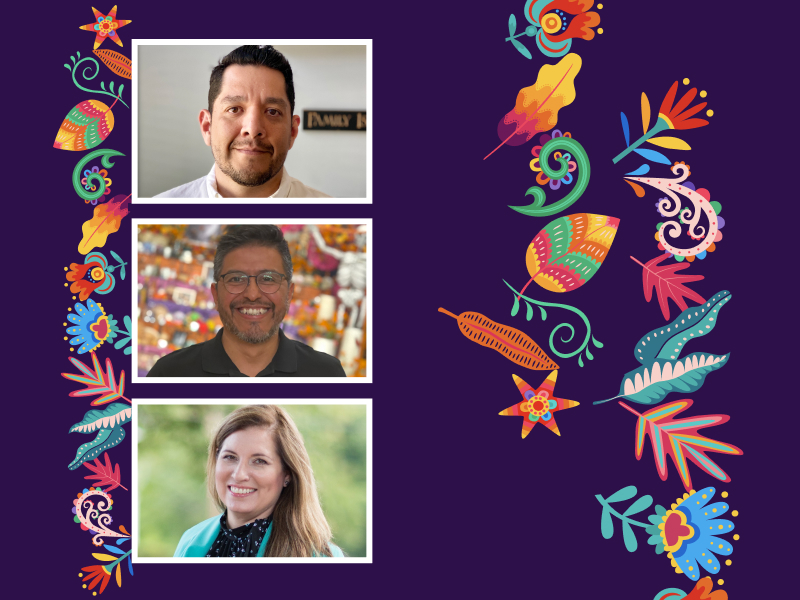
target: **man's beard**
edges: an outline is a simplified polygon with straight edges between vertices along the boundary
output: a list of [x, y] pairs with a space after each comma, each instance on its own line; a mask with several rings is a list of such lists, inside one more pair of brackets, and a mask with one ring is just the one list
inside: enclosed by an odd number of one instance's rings
[[[271, 339], [278, 331], [281, 323], [286, 315], [286, 309], [277, 314], [275, 305], [270, 306], [262, 304], [251, 304], [243, 303], [234, 308], [230, 306], [226, 309], [220, 306], [218, 311], [224, 326], [225, 330], [233, 334], [240, 340], [247, 343], [255, 345], [264, 343]], [[251, 307], [262, 307], [271, 308], [273, 316], [273, 324], [269, 331], [264, 332], [260, 327], [258, 323], [253, 323], [244, 331], [237, 328], [233, 322], [232, 311], [244, 306]]]
[[[251, 169], [239, 170], [234, 167], [231, 160], [226, 157], [225, 149], [215, 146], [212, 137], [211, 146], [215, 161], [221, 172], [226, 175], [237, 184], [246, 187], [256, 187], [265, 184], [280, 172], [287, 156], [287, 151], [275, 155], [275, 148], [268, 144], [256, 144], [254, 149], [269, 151], [273, 154], [267, 169], [263, 171]], [[227, 150], [227, 157], [230, 157], [235, 150], [232, 144]], [[242, 145], [241, 147], [251, 147]]]

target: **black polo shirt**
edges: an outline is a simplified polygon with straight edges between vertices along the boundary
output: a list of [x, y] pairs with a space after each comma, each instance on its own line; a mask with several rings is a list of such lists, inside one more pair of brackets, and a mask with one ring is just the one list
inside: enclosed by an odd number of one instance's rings
[[[222, 328], [213, 339], [175, 351], [159, 359], [149, 372], [147, 377], [248, 377], [241, 373], [226, 353], [222, 343]], [[316, 351], [304, 344], [290, 339], [279, 329], [279, 343], [277, 351], [271, 363], [256, 376], [259, 377], [345, 377], [346, 375], [339, 360], [327, 354]]]

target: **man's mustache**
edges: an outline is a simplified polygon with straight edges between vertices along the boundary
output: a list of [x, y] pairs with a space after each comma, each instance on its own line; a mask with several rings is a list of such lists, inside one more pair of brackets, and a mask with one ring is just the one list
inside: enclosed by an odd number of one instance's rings
[[230, 149], [241, 149], [245, 150], [258, 151], [269, 152], [274, 153], [274, 147], [270, 144], [254, 143], [256, 144], [231, 144]]

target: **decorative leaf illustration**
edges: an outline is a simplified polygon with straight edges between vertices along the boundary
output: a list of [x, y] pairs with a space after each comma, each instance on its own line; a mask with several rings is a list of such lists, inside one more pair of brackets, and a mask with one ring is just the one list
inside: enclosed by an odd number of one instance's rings
[[76, 469], [86, 461], [97, 457], [104, 451], [121, 443], [125, 437], [125, 432], [122, 426], [125, 422], [130, 420], [132, 413], [132, 408], [120, 403], [113, 403], [105, 411], [91, 410], [86, 413], [83, 420], [70, 428], [69, 433], [77, 431], [86, 434], [97, 431], [97, 436], [91, 442], [81, 445], [77, 450], [75, 459], [68, 466], [70, 470]]
[[665, 481], [668, 477], [666, 455], [671, 456], [687, 491], [693, 489], [687, 459], [715, 478], [728, 483], [730, 478], [715, 462], [707, 456], [705, 452], [717, 452], [726, 454], [743, 455], [742, 450], [732, 445], [716, 441], [698, 434], [698, 430], [727, 422], [730, 418], [726, 415], [705, 415], [675, 420], [673, 416], [683, 412], [691, 406], [693, 401], [688, 398], [654, 408], [641, 414], [620, 401], [620, 405], [639, 417], [636, 426], [635, 452], [637, 460], [641, 459], [646, 435], [650, 437], [656, 465], [660, 478]]
[[110, 107], [97, 100], [87, 100], [76, 105], [65, 117], [59, 129], [53, 146], [58, 149], [77, 151], [82, 151], [96, 147], [106, 139], [114, 127], [114, 117], [111, 109], [117, 101]]
[[645, 363], [656, 358], [677, 358], [685, 345], [691, 340], [710, 333], [716, 326], [720, 309], [730, 301], [731, 293], [723, 290], [707, 301], [704, 306], [693, 307], [685, 310], [671, 323], [666, 327], [656, 328], [641, 338], [635, 348], [634, 355], [640, 362]]
[[665, 156], [659, 152], [652, 150], [639, 148], [633, 151], [638, 154], [644, 158], [653, 162], [669, 165], [673, 163]]
[[694, 353], [676, 360], [655, 359], [652, 363], [629, 372], [624, 375], [619, 394], [616, 398], [621, 397], [640, 404], [655, 404], [662, 401], [670, 392], [679, 391], [686, 393], [694, 392], [701, 387], [707, 375], [725, 365], [730, 355], [713, 355], [705, 353]]
[[579, 213], [560, 217], [552, 221], [536, 235], [529, 245], [526, 255], [526, 265], [532, 280], [545, 289], [557, 292], [567, 292], [576, 290], [592, 278], [602, 264], [614, 240], [619, 224], [618, 218], [586, 213]]
[[90, 403], [93, 407], [108, 403], [120, 398], [129, 402], [132, 402], [124, 396], [125, 378], [125, 372], [121, 370], [119, 383], [116, 382], [110, 358], [106, 358], [107, 375], [103, 370], [93, 350], [91, 354], [94, 372], [81, 361], [73, 357], [69, 357], [70, 362], [81, 371], [82, 375], [67, 373], [62, 373], [63, 377], [78, 383], [83, 383], [86, 388], [68, 393], [70, 397], [86, 397], [95, 395], [99, 397]]
[[529, 59], [532, 59], [532, 56], [530, 52], [522, 43], [515, 39], [512, 39], [511, 42], [514, 47], [524, 56]]
[[511, 14], [509, 18], [509, 24], [508, 22], [509, 30], [509, 36], [513, 36], [515, 34], [516, 30], [516, 18], [514, 14]]
[[616, 492], [607, 498], [603, 498], [600, 494], [595, 496], [603, 507], [601, 518], [601, 534], [606, 539], [613, 537], [614, 529], [612, 515], [621, 520], [622, 524], [623, 539], [627, 550], [632, 553], [637, 549], [638, 545], [632, 526], [647, 527], [647, 524], [631, 519], [630, 515], [636, 514], [646, 509], [651, 505], [653, 500], [650, 495], [645, 495], [637, 499], [622, 515], [609, 504], [625, 501], [637, 495], [637, 488], [633, 486], [628, 486]]
[[[498, 324], [478, 313], [472, 312], [464, 312], [458, 316], [440, 307], [438, 311], [457, 319], [461, 332], [467, 337], [473, 341], [496, 350], [515, 363], [532, 370], [550, 370], [560, 368], [550, 358], [529, 336], [514, 328]], [[520, 308], [517, 300], [516, 309]]]
[[657, 146], [670, 149], [687, 150], [691, 150], [691, 147], [684, 141], [678, 138], [667, 136], [662, 136], [660, 137], [649, 138], [648, 142]]
[[646, 134], [649, 128], [650, 116], [650, 106], [649, 101], [647, 96], [643, 91], [641, 98], [641, 107], [643, 128], [643, 132]]
[[92, 479], [97, 480], [92, 486], [104, 486], [109, 485], [110, 487], [103, 489], [106, 493], [118, 487], [128, 491], [121, 483], [120, 469], [118, 464], [113, 467], [107, 452], [104, 454], [105, 464], [102, 464], [99, 457], [94, 460], [94, 466], [89, 462], [85, 462], [84, 466], [91, 470], [95, 474], [86, 476], [83, 479]]
[[131, 60], [123, 55], [117, 52], [105, 49], [98, 49], [93, 52], [103, 63], [117, 75], [130, 80], [132, 77], [131, 64]]
[[673, 263], [667, 266], [661, 266], [660, 263], [669, 258], [669, 254], [662, 254], [644, 264], [631, 256], [632, 260], [643, 267], [642, 275], [644, 295], [647, 302], [651, 302], [653, 290], [655, 290], [664, 319], [669, 320], [669, 313], [668, 300], [672, 300], [682, 310], [687, 310], [688, 306], [683, 298], [686, 297], [700, 304], [705, 303], [704, 298], [683, 284], [701, 280], [705, 277], [701, 275], [694, 275], [678, 274], [677, 272], [689, 267], [690, 263]]
[[543, 65], [539, 71], [538, 77], [534, 85], [521, 89], [517, 97], [515, 107], [501, 119], [498, 128], [498, 136], [502, 141], [498, 147], [487, 155], [484, 160], [505, 144], [516, 146], [527, 142], [538, 132], [548, 131], [556, 126], [560, 109], [572, 103], [576, 96], [574, 85], [574, 80], [582, 65], [582, 61], [579, 55], [572, 53], [565, 55], [556, 65]]
[[703, 305], [685, 310], [669, 325], [653, 330], [641, 338], [634, 348], [634, 357], [644, 365], [623, 375], [619, 393], [615, 398], [593, 402], [599, 404], [622, 397], [641, 404], [657, 404], [673, 391], [691, 392], [701, 388], [707, 374], [724, 366], [730, 355], [714, 355], [707, 353], [694, 353], [684, 357], [680, 356], [686, 344], [693, 339], [709, 334], [716, 325], [720, 309], [732, 298], [728, 291], [721, 291]]
[[628, 120], [624, 112], [621, 112], [621, 119], [624, 137], [625, 139], [626, 147], [630, 145], [630, 138], [629, 125]]
[[89, 220], [83, 223], [82, 227], [83, 237], [78, 247], [78, 251], [84, 256], [95, 248], [104, 246], [109, 235], [119, 230], [122, 221], [128, 213], [129, 202], [131, 195], [120, 194], [112, 198], [109, 202], [97, 205], [94, 209], [94, 216]]

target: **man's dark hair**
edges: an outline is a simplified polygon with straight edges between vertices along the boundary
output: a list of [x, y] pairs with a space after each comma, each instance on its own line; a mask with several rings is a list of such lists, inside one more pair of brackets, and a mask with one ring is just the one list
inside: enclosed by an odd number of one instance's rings
[[222, 264], [226, 255], [233, 250], [247, 246], [259, 246], [276, 249], [281, 256], [284, 272], [289, 283], [291, 283], [293, 273], [292, 260], [288, 245], [280, 228], [274, 225], [232, 225], [227, 228], [219, 241], [214, 260], [214, 280], [219, 281], [222, 272]]
[[291, 108], [292, 115], [294, 114], [295, 100], [293, 77], [291, 66], [283, 54], [270, 45], [261, 46], [253, 45], [246, 45], [235, 49], [221, 59], [216, 67], [212, 70], [208, 98], [208, 109], [213, 115], [213, 105], [221, 90], [224, 71], [229, 65], [256, 66], [264, 66], [278, 71], [284, 76], [286, 92]]

